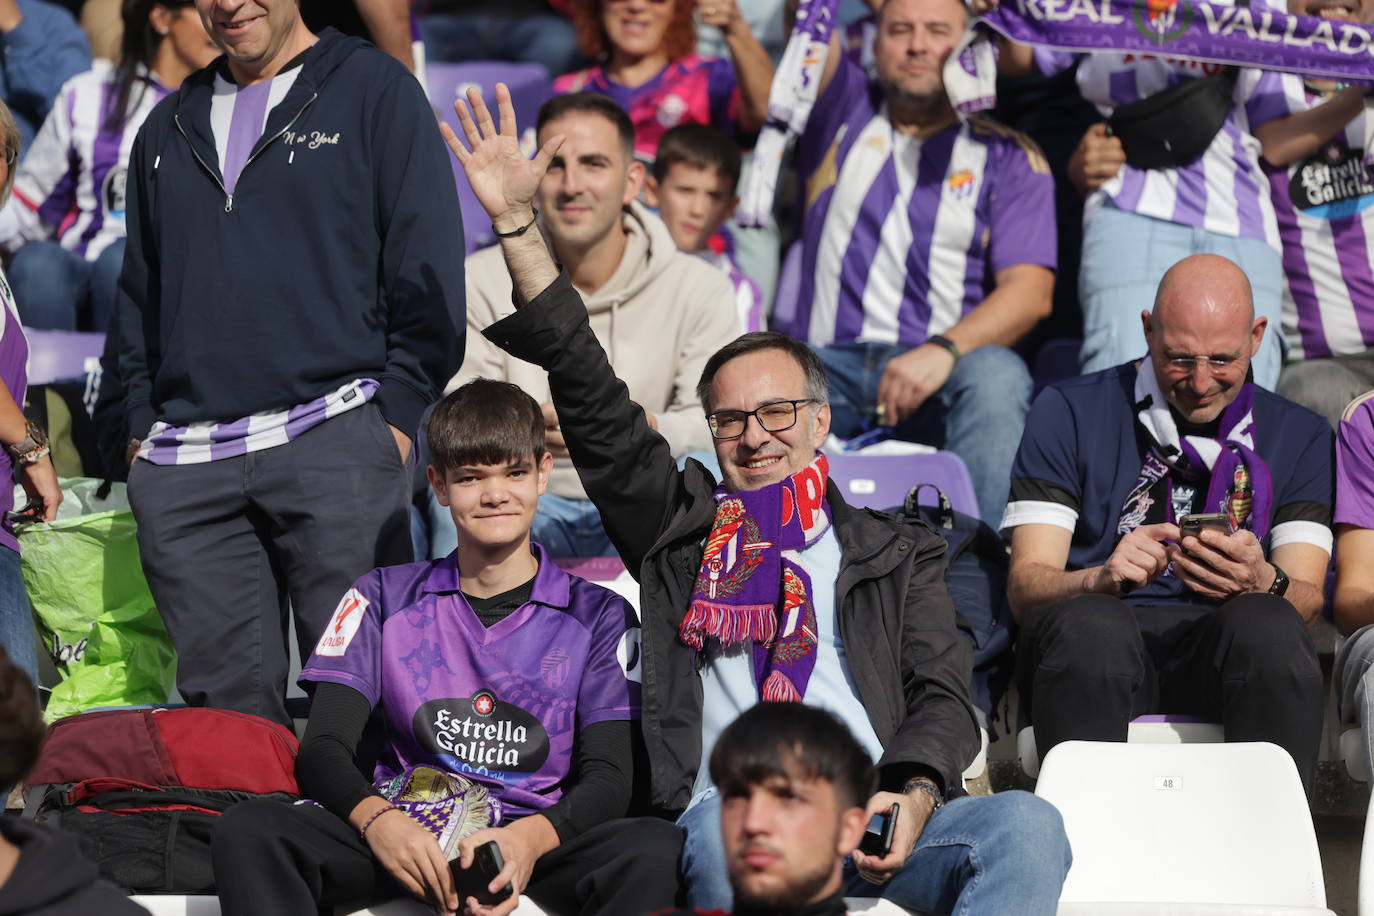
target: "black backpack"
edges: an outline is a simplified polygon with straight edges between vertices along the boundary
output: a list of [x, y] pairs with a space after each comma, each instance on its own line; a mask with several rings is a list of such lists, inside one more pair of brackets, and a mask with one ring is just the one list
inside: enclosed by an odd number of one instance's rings
[[[1012, 647], [1014, 643], [1015, 625], [1006, 596], [1009, 562], [1004, 542], [988, 524], [980, 519], [954, 510], [945, 493], [933, 484], [920, 484], [910, 490], [902, 507], [891, 512], [928, 523], [947, 543], [947, 585], [956, 613], [957, 626], [974, 647], [974, 659], [970, 690], [972, 700], [982, 719], [979, 723], [992, 735], [998, 705], [1013, 676]], [[933, 487], [938, 495], [938, 506], [924, 506], [917, 503], [919, 492], [926, 487]]]

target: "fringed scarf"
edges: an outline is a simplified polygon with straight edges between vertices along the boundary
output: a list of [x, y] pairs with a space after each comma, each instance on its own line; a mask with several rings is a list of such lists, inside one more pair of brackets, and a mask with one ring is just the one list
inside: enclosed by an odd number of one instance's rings
[[752, 643], [754, 679], [764, 701], [800, 701], [804, 696], [817, 654], [817, 629], [811, 580], [799, 553], [816, 542], [831, 525], [830, 510], [824, 497], [829, 465], [820, 453], [810, 465], [783, 481], [755, 490], [727, 493], [721, 487], [716, 490], [718, 506], [688, 610], [678, 629], [680, 641], [700, 652], [709, 636], [726, 645]]
[[1143, 524], [1153, 500], [1150, 494], [1158, 481], [1166, 480], [1165, 519], [1176, 523], [1172, 497], [1175, 480], [1206, 488], [1202, 513], [1227, 513], [1232, 531], [1249, 528], [1259, 540], [1269, 531], [1273, 497], [1272, 477], [1266, 462], [1255, 452], [1254, 383], [1246, 381], [1237, 397], [1221, 412], [1216, 437], [1180, 436], [1170, 406], [1161, 391], [1149, 358], [1141, 362], [1135, 384], [1137, 418], [1152, 440], [1138, 480], [1122, 508], [1117, 527], [1118, 534], [1124, 534]]

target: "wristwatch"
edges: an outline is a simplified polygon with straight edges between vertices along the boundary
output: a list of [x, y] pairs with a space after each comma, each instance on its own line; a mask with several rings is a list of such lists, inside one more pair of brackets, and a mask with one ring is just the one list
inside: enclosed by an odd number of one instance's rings
[[9, 444], [5, 446], [17, 463], [28, 465], [35, 464], [49, 454], [49, 440], [44, 431], [31, 420], [26, 420], [26, 437], [18, 443]]
[[1283, 596], [1286, 592], [1289, 586], [1290, 580], [1286, 573], [1274, 563], [1269, 562], [1275, 573], [1275, 577], [1273, 582], [1266, 593], [1277, 596]]

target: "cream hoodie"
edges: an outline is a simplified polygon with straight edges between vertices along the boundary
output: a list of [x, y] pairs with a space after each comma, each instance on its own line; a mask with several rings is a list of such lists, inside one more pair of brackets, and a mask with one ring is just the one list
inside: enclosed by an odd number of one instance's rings
[[[664, 222], [637, 202], [629, 206], [623, 222], [629, 238], [621, 263], [607, 283], [592, 296], [583, 293], [591, 328], [607, 352], [611, 365], [635, 401], [658, 418], [658, 428], [677, 456], [713, 448], [695, 388], [708, 356], [740, 334], [732, 284], [724, 272], [698, 258], [677, 250]], [[514, 382], [541, 403], [552, 400], [544, 370], [512, 357], [486, 340], [480, 331], [514, 312], [511, 280], [498, 245], [472, 254], [466, 261], [467, 347], [463, 367], [446, 386], [446, 392], [478, 376]], [[570, 460], [555, 461], [549, 491], [568, 498], [587, 498]]]

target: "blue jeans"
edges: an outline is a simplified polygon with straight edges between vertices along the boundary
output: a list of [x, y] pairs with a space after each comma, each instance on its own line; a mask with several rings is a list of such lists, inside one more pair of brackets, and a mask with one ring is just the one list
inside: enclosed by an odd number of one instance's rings
[[[1055, 914], [1061, 888], [1072, 859], [1060, 814], [1051, 804], [1027, 792], [1010, 791], [982, 797], [966, 796], [947, 803], [933, 813], [901, 871], [886, 885], [873, 885], [861, 878], [850, 861], [845, 864], [845, 897], [880, 897], [917, 912], [963, 914]], [[733, 904], [720, 828], [720, 799], [712, 789], [701, 801], [682, 815], [677, 822], [686, 834], [681, 861], [689, 908], [731, 910]]]
[[1084, 335], [1080, 359], [1083, 373], [1098, 371], [1140, 358], [1146, 351], [1140, 314], [1152, 309], [1157, 286], [1169, 267], [1193, 254], [1210, 253], [1225, 256], [1240, 266], [1251, 282], [1256, 316], [1269, 318], [1262, 345], [1252, 364], [1256, 383], [1271, 391], [1276, 387], [1282, 359], [1280, 321], [1283, 278], [1280, 254], [1263, 241], [1233, 237], [1128, 212], [1108, 204], [1099, 209], [1085, 224], [1079, 283]]
[[[946, 383], [893, 432], [896, 438], [927, 444], [954, 452], [968, 466], [981, 516], [995, 529], [999, 527], [1007, 498], [1012, 461], [1019, 445], [1029, 404], [1032, 383], [1024, 361], [1010, 349], [985, 345], [969, 352], [957, 361]], [[816, 348], [829, 377], [832, 432], [841, 438], [850, 438], [875, 426], [878, 387], [888, 361], [909, 348], [883, 344], [850, 344]]]
[[418, 17], [418, 23], [428, 59], [449, 62], [501, 60], [543, 64], [552, 76], [578, 69], [582, 62], [572, 23], [558, 15], [510, 16], [441, 13]]
[[11, 660], [27, 674], [31, 682], [37, 682], [37, 662], [33, 614], [22, 579], [19, 552], [0, 546], [0, 640]]
[[108, 327], [117, 293], [117, 286], [126, 242], [122, 239], [111, 244], [92, 262], [52, 241], [37, 241], [26, 244], [15, 255], [7, 272], [23, 325], [36, 329], [70, 331], [87, 330], [104, 332]]

